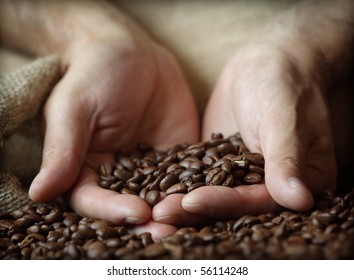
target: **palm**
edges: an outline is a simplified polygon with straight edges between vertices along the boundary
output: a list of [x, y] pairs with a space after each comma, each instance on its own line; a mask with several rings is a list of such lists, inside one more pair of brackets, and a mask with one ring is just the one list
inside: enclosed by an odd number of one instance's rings
[[[133, 149], [138, 142], [148, 143], [158, 148], [165, 148], [177, 143], [186, 142], [192, 143], [198, 140], [198, 123], [196, 109], [188, 88], [173, 58], [166, 51], [155, 45], [147, 52], [127, 52], [117, 44], [105, 45], [100, 44], [81, 52], [71, 63], [63, 79], [59, 82], [46, 104], [44, 114], [45, 147], [43, 165], [51, 182], [41, 182], [42, 178], [37, 179], [42, 185], [33, 191], [39, 199], [55, 197], [69, 189], [67, 196], [72, 208], [80, 214], [110, 220], [117, 223], [140, 223], [150, 221], [151, 211], [147, 203], [136, 196], [119, 194], [99, 187], [97, 169], [100, 163], [107, 160], [113, 162], [116, 151]], [[167, 233], [175, 228], [165, 225], [159, 234]], [[61, 134], [56, 131], [57, 127], [61, 127]], [[159, 227], [153, 224], [151, 229]], [[61, 153], [57, 152], [60, 147]]]

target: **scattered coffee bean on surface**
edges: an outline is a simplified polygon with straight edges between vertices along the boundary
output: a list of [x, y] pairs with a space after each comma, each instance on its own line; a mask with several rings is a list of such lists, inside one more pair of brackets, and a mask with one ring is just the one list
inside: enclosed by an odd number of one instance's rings
[[[159, 241], [154, 241], [149, 232], [137, 234], [130, 232], [128, 226], [116, 225], [108, 221], [81, 216], [73, 212], [45, 204], [39, 206], [29, 205], [11, 212], [0, 212], [0, 259], [9, 260], [42, 260], [59, 259], [63, 260], [116, 259], [241, 259], [354, 259], [354, 188], [349, 192], [344, 194], [324, 192], [316, 196], [313, 208], [305, 212], [299, 212], [281, 208], [278, 212], [261, 213], [257, 216], [245, 215], [233, 220], [219, 220], [203, 227], [183, 227]], [[101, 182], [105, 182], [102, 187], [123, 193], [137, 195], [148, 202], [152, 208], [160, 200], [162, 194], [166, 195], [189, 192], [201, 187], [214, 184], [231, 187], [248, 183], [253, 184], [263, 177], [264, 160], [261, 155], [249, 152], [238, 134], [224, 140], [222, 134], [213, 134], [211, 141], [190, 145], [183, 144], [172, 147], [165, 152], [155, 151], [148, 145], [139, 144], [137, 151], [129, 155], [116, 155], [116, 163], [103, 163], [97, 172]]]

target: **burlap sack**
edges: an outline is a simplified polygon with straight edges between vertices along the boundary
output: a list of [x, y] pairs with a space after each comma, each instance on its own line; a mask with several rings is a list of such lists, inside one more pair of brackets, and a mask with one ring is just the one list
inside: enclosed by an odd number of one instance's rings
[[38, 169], [40, 163], [41, 151], [39, 130], [38, 113], [48, 94], [60, 76], [60, 67], [59, 58], [55, 56], [40, 58], [28, 64], [13, 72], [4, 74], [0, 76], [0, 142], [2, 149], [0, 152], [0, 211], [10, 211], [16, 209], [25, 205], [33, 203], [28, 196], [27, 191], [29, 181], [32, 179]]

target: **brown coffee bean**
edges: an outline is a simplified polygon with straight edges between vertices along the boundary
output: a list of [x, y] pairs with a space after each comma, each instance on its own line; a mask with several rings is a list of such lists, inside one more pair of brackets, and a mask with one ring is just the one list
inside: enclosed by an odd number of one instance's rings
[[328, 213], [321, 213], [316, 216], [316, 218], [321, 225], [328, 225], [332, 223], [336, 220], [336, 216], [334, 214]]
[[205, 164], [205, 166], [211, 166], [220, 159], [216, 156], [212, 155], [205, 155], [202, 159], [203, 164]]
[[152, 207], [156, 205], [159, 201], [160, 197], [160, 192], [155, 190], [151, 190], [153, 191], [148, 191], [146, 194], [145, 199], [148, 204]]
[[265, 228], [261, 228], [257, 230], [252, 233], [252, 237], [251, 237], [253, 241], [262, 241], [268, 238], [272, 235], [270, 230]]
[[231, 154], [238, 154], [238, 147], [233, 145], [230, 143], [223, 143], [217, 146], [217, 148], [218, 152], [222, 155]]
[[261, 182], [262, 180], [262, 176], [260, 174], [256, 173], [246, 173], [244, 177], [243, 176], [243, 181], [247, 184], [257, 184]]
[[26, 212], [22, 209], [18, 209], [13, 211], [9, 214], [16, 220], [22, 217], [25, 213]]
[[160, 189], [163, 191], [165, 191], [170, 187], [175, 184], [179, 182], [179, 178], [176, 174], [172, 173], [168, 173], [161, 181], [160, 184]]
[[153, 239], [152, 238], [151, 233], [147, 232], [145, 232], [141, 234], [140, 233], [139, 238], [141, 238], [142, 245], [145, 247], [146, 247], [154, 243]]
[[110, 163], [106, 161], [107, 162], [103, 162], [99, 167], [99, 175], [103, 176], [110, 175], [112, 174], [113, 170], [113, 168], [111, 164]]
[[109, 251], [107, 247], [103, 242], [98, 241], [94, 241], [84, 245], [86, 247], [85, 249], [87, 256], [88, 259], [96, 260], [99, 259], [108, 259], [109, 257]]
[[22, 241], [25, 237], [25, 235], [21, 233], [15, 233], [17, 234], [13, 234], [11, 237], [11, 242], [16, 243], [18, 243]]
[[166, 190], [166, 195], [168, 195], [176, 193], [186, 193], [188, 188], [188, 186], [184, 183], [177, 183]]
[[231, 163], [232, 163], [233, 168], [240, 169], [247, 169], [249, 165], [249, 163], [247, 159], [243, 159], [241, 158], [239, 159], [232, 159]]
[[70, 225], [76, 224], [80, 221], [81, 217], [77, 214], [73, 212], [64, 212], [63, 215], [63, 224], [67, 226], [72, 226]]
[[234, 186], [234, 181], [235, 183], [234, 176], [233, 178], [232, 174], [228, 174], [225, 179], [223, 183], [221, 184], [224, 186], [226, 186], [230, 187]]
[[145, 258], [150, 259], [160, 257], [165, 254], [167, 253], [167, 251], [162, 244], [156, 243], [157, 244], [152, 244], [146, 247], [144, 251], [144, 254]]
[[139, 184], [134, 182], [130, 182], [128, 183], [127, 184], [127, 188], [130, 190], [135, 194], [141, 193], [139, 192], [144, 188]]
[[148, 190], [158, 190], [159, 192], [160, 188], [160, 184], [162, 180], [166, 175], [166, 173], [161, 173], [163, 174], [159, 174], [155, 180], [151, 183], [149, 183], [147, 187], [150, 189]]
[[97, 229], [109, 226], [113, 226], [113, 224], [105, 220], [96, 220], [94, 221], [89, 225], [92, 229], [97, 230]]
[[[114, 177], [115, 177], [119, 180], [126, 182], [127, 181], [131, 178], [133, 177], [133, 173], [129, 171], [122, 169], [115, 169], [113, 173]], [[107, 177], [110, 178], [112, 177]], [[113, 180], [112, 183], [114, 182]], [[102, 179], [102, 176], [101, 177]]]
[[61, 222], [63, 219], [63, 214], [58, 210], [53, 210], [48, 214], [43, 217], [43, 218], [46, 222], [51, 223], [51, 224], [57, 222]]
[[117, 159], [118, 163], [122, 165], [125, 169], [132, 172], [136, 168], [136, 164], [134, 162], [130, 157], [122, 156], [118, 156]]
[[113, 228], [115, 227], [108, 226], [104, 226], [106, 227], [101, 227], [96, 229], [96, 233], [97, 235], [101, 240], [116, 237], [119, 235], [117, 231]]
[[194, 190], [203, 186], [205, 186], [205, 183], [201, 182], [196, 182], [198, 183], [194, 183], [189, 186], [188, 185], [187, 192], [190, 192]]
[[264, 168], [264, 163], [265, 163], [263, 155], [259, 153], [244, 152], [243, 154], [243, 158], [247, 160], [250, 164], [260, 167]]
[[58, 251], [58, 250], [62, 250], [64, 248], [65, 244], [57, 242], [47, 242], [42, 245], [49, 250]]
[[47, 241], [50, 242], [56, 241], [63, 236], [63, 233], [55, 230], [51, 231], [50, 231], [47, 236]]
[[136, 195], [138, 194], [127, 187], [124, 187], [124, 188], [120, 190], [121, 195], [122, 194]]
[[16, 225], [22, 228], [26, 228], [30, 226], [34, 223], [34, 221], [30, 219], [23, 216], [23, 217], [20, 218], [15, 221], [14, 225]]
[[185, 170], [179, 175], [179, 177], [178, 178], [180, 182], [184, 182], [186, 181], [194, 175], [198, 174], [198, 170], [196, 169], [189, 168]]
[[251, 164], [248, 167], [248, 172], [252, 173], [256, 173], [262, 175], [260, 176], [264, 176], [264, 168]]

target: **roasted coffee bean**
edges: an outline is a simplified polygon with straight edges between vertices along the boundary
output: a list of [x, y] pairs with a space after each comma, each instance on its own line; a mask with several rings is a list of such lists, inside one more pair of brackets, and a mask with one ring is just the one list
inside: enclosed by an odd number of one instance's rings
[[217, 148], [218, 152], [223, 156], [229, 154], [238, 154], [238, 152], [239, 152], [237, 147], [230, 143], [223, 143], [217, 146]]
[[185, 170], [179, 175], [179, 177], [178, 178], [180, 182], [184, 182], [191, 178], [193, 174], [194, 175], [198, 174], [198, 170], [196, 169], [189, 168]]
[[257, 184], [261, 182], [262, 180], [262, 176], [260, 174], [256, 173], [248, 173], [243, 177], [243, 181], [247, 184]]
[[[120, 192], [125, 186], [125, 183], [123, 181], [119, 181], [115, 183], [114, 183], [109, 186], [109, 189], [116, 192]], [[103, 188], [105, 187], [103, 186], [102, 186]]]
[[135, 194], [141, 193], [139, 192], [144, 188], [139, 184], [134, 182], [130, 182], [126, 184], [128, 185], [127, 186], [129, 190], [130, 190]]
[[146, 186], [150, 189], [148, 190], [160, 190], [160, 184], [162, 180], [166, 175], [165, 173], [161, 173], [163, 174], [159, 174], [158, 177], [151, 183], [147, 185], [149, 186]]
[[260, 167], [264, 168], [264, 163], [265, 163], [263, 155], [258, 153], [244, 152], [243, 154], [243, 158], [247, 160], [249, 163], [250, 164]]
[[148, 191], [146, 194], [145, 199], [148, 204], [152, 207], [156, 205], [159, 201], [160, 197], [160, 192], [155, 190], [151, 190], [153, 191]]
[[[9, 213], [0, 213], [0, 259], [350, 259], [354, 258], [354, 190], [347, 195], [330, 194], [316, 195], [313, 208], [305, 212], [299, 212], [286, 209], [261, 214], [257, 216], [245, 215], [236, 220], [217, 221], [200, 228], [179, 228], [175, 233], [155, 242], [150, 233], [133, 234], [129, 230], [130, 226], [116, 225], [107, 221], [85, 217], [53, 207], [31, 205]], [[145, 199], [150, 187], [159, 195], [171, 193], [186, 193], [206, 185], [206, 178], [210, 172], [215, 172], [211, 178], [218, 178], [216, 174], [224, 172], [224, 177], [220, 185], [228, 185], [234, 187], [245, 183], [242, 178], [251, 173], [256, 173], [263, 177], [262, 161], [254, 164], [259, 156], [246, 150], [239, 135], [225, 139], [219, 134], [211, 143], [199, 143], [193, 146], [183, 144], [166, 152], [149, 149], [149, 151], [138, 150], [128, 155], [119, 155], [111, 169], [128, 171], [130, 176], [123, 181], [115, 177], [114, 172], [102, 171], [105, 175], [113, 175], [117, 181], [108, 188], [119, 183], [118, 191], [125, 188], [141, 186], [140, 192], [130, 192]], [[131, 159], [135, 167], [129, 171], [118, 159], [124, 157]], [[239, 149], [238, 154], [227, 153], [227, 143], [234, 145]], [[178, 177], [186, 170], [197, 170], [183, 176], [183, 184]], [[177, 178], [174, 184], [169, 183], [170, 178]]]
[[176, 193], [186, 193], [188, 188], [188, 186], [184, 183], [177, 183], [166, 190], [166, 195], [168, 195]]
[[116, 237], [119, 235], [117, 231], [113, 228], [115, 227], [108, 226], [103, 227], [97, 228], [96, 233], [98, 237], [102, 240], [111, 238]]
[[127, 187], [125, 187], [119, 191], [121, 192], [119, 193], [124, 194], [137, 195], [137, 193]]
[[167, 251], [162, 244], [156, 243], [157, 244], [152, 244], [146, 247], [144, 251], [144, 256], [148, 259], [159, 257], [160, 257], [168, 252]]
[[[114, 177], [115, 177], [119, 180], [126, 182], [127, 181], [131, 178], [133, 177], [133, 173], [129, 171], [122, 169], [115, 169], [113, 173]], [[113, 179], [112, 184], [114, 181]], [[110, 178], [112, 177], [107, 177]], [[102, 179], [102, 176], [101, 177]]]
[[99, 167], [99, 175], [103, 176], [110, 175], [112, 174], [113, 170], [113, 169], [112, 165], [108, 162], [103, 162]]
[[205, 183], [201, 182], [196, 182], [198, 183], [194, 183], [189, 186], [188, 185], [187, 192], [190, 192], [194, 190], [203, 186], [205, 186]]
[[175, 184], [179, 182], [179, 178], [176, 174], [172, 173], [168, 173], [161, 181], [160, 184], [160, 189], [163, 191], [165, 191], [170, 187]]

